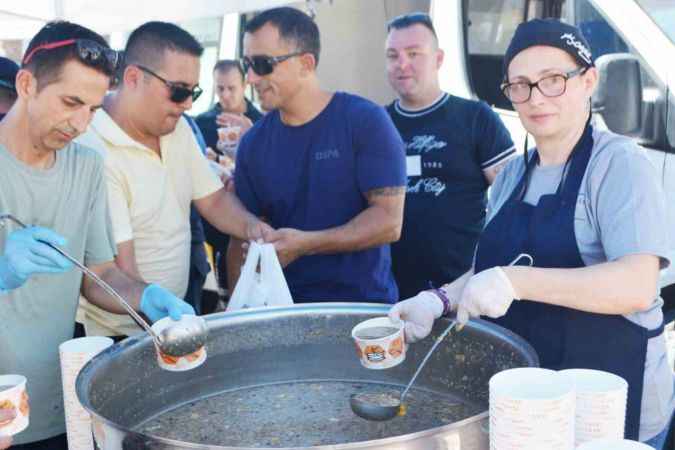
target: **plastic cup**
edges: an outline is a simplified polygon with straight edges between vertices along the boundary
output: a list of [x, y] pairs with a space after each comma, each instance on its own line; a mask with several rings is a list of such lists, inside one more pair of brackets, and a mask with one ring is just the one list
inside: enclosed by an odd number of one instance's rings
[[4, 437], [11, 436], [20, 432], [27, 428], [29, 424], [29, 416], [30, 410], [26, 388], [27, 379], [23, 376], [10, 374], [0, 376], [0, 406], [4, 409], [14, 409], [16, 416], [14, 419], [0, 423], [0, 436]]
[[[352, 330], [352, 336], [356, 345], [357, 354], [361, 363], [365, 368], [372, 369], [385, 369], [393, 367], [401, 363], [405, 360], [407, 347], [404, 336], [404, 322], [394, 323], [387, 316], [367, 320], [356, 325]], [[390, 329], [391, 333], [380, 336], [386, 329]]]
[[596, 440], [590, 441], [578, 446], [576, 450], [654, 450], [651, 446], [635, 441], [623, 439], [600, 439]]
[[620, 376], [604, 371], [585, 369], [567, 369], [559, 372], [561, 376], [565, 377], [575, 384], [576, 392], [576, 411], [575, 415], [576, 445], [599, 439], [622, 439], [624, 434], [627, 400], [628, 383]]
[[217, 130], [218, 134], [218, 148], [226, 153], [229, 157], [234, 158], [241, 133], [241, 126], [230, 125], [230, 126], [219, 127]]
[[[191, 354], [180, 357], [171, 356], [163, 353], [156, 347], [157, 360], [160, 367], [165, 370], [172, 371], [185, 371], [193, 369], [203, 364], [207, 356], [206, 347], [203, 346]], [[170, 317], [166, 317], [154, 323], [151, 327], [154, 332], [158, 335], [160, 335], [161, 331], [176, 323]]]

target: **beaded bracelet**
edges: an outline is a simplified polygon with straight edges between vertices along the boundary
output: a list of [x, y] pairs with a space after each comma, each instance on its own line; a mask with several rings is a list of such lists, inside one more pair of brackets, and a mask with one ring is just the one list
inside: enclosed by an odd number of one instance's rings
[[437, 295], [440, 300], [442, 301], [443, 305], [443, 311], [441, 316], [445, 316], [449, 314], [450, 312], [451, 307], [451, 303], [447, 296], [446, 295], [441, 289], [437, 288], [434, 288], [429, 291]]

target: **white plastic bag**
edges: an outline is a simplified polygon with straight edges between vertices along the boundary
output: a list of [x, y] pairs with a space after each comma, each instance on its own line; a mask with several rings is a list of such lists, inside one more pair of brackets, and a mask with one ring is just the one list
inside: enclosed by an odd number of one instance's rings
[[[226, 311], [232, 311], [247, 308], [270, 306], [284, 306], [294, 304], [273, 244], [259, 244], [251, 241], [246, 260], [237, 283], [230, 299]], [[258, 261], [260, 264], [260, 271], [257, 272]]]

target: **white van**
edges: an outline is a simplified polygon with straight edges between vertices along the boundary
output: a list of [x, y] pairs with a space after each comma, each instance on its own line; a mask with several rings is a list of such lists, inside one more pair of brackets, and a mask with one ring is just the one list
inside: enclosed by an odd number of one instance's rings
[[671, 268], [662, 272], [661, 284], [667, 323], [675, 318], [675, 0], [432, 0], [431, 12], [440, 42], [446, 54], [441, 76], [442, 89], [459, 96], [484, 100], [498, 113], [510, 131], [517, 148], [523, 149], [525, 132], [510, 104], [500, 91], [503, 56], [518, 24], [531, 18], [555, 17], [578, 26], [588, 39], [601, 74], [597, 93], [593, 101], [595, 126], [606, 127], [615, 132], [635, 137], [647, 150], [659, 172], [669, 207], [667, 228], [671, 237]]

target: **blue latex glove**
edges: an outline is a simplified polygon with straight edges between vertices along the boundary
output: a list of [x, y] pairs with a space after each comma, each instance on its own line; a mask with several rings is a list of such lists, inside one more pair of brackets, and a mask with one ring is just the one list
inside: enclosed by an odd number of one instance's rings
[[47, 245], [45, 242], [59, 246], [66, 246], [66, 240], [52, 230], [41, 227], [30, 227], [17, 230], [9, 234], [6, 241], [4, 254], [0, 255], [0, 289], [9, 290], [17, 288], [24, 284], [31, 275], [38, 273], [63, 273], [73, 268], [73, 264], [69, 260]]
[[180, 320], [182, 314], [188, 314], [195, 315], [195, 311], [192, 306], [175, 296], [170, 292], [155, 284], [151, 284], [144, 290], [141, 298], [140, 307], [141, 311], [153, 322], [169, 316], [176, 321]]

